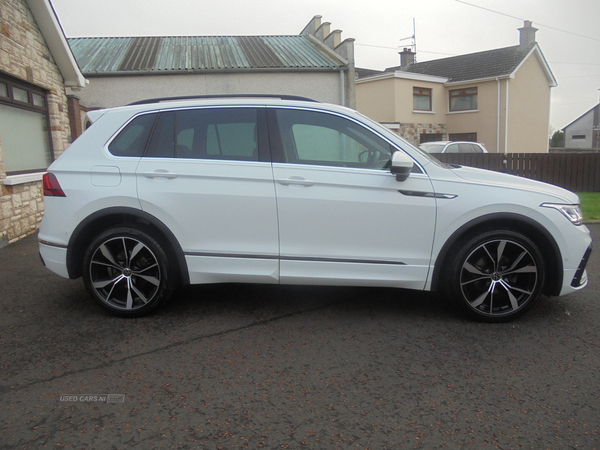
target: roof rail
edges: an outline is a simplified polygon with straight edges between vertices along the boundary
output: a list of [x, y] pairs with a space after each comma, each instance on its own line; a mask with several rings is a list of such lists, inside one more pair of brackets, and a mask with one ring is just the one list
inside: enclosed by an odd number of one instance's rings
[[167, 97], [155, 98], [137, 101], [129, 104], [127, 106], [139, 105], [169, 101], [183, 100], [200, 99], [235, 98], [274, 98], [284, 100], [292, 100], [314, 102], [318, 102], [318, 101], [310, 98], [298, 96], [290, 95], [264, 94], [224, 94], [220, 95], [214, 94], [216, 95], [201, 95], [183, 96]]

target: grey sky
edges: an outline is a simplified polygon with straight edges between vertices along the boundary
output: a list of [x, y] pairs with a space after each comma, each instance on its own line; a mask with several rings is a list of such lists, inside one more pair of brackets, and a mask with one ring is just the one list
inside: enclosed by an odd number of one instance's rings
[[67, 37], [105, 36], [198, 35], [283, 35], [298, 34], [314, 15], [321, 15], [333, 28], [343, 30], [342, 38], [355, 38], [356, 65], [363, 68], [382, 69], [399, 64], [398, 50], [411, 45], [411, 39], [401, 40], [413, 35], [413, 17], [416, 22], [417, 61], [422, 61], [510, 46], [518, 44], [518, 28], [523, 25], [523, 20], [531, 20], [538, 30], [536, 38], [558, 82], [558, 87], [552, 90], [551, 127], [561, 129], [597, 104], [600, 93], [600, 0], [439, 0], [302, 0], [295, 2], [276, 0], [212, 0], [51, 0]]

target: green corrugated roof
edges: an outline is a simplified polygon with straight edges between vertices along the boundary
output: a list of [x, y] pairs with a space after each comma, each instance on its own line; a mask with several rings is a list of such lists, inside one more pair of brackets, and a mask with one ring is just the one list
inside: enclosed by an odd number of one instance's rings
[[72, 38], [67, 40], [84, 75], [104, 74], [109, 75], [143, 72], [155, 72], [160, 73], [247, 70], [340, 70], [346, 64], [306, 36], [300, 35], [291, 36], [204, 36], [158, 37]]

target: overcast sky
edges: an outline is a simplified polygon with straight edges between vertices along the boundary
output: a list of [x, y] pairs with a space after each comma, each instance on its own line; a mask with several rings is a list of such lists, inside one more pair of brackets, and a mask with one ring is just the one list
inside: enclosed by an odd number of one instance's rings
[[51, 0], [67, 37], [133, 36], [238, 35], [297, 35], [314, 15], [322, 15], [322, 22], [331, 22], [331, 29], [342, 29], [342, 38], [355, 38], [355, 57], [357, 67], [381, 70], [399, 64], [398, 50], [410, 46], [413, 33], [413, 18], [416, 24], [417, 62], [517, 45], [519, 37], [517, 29], [523, 26], [523, 20], [531, 20], [538, 30], [536, 38], [558, 82], [558, 87], [552, 90], [551, 113], [551, 127], [556, 130], [564, 127], [600, 102], [600, 0], [447, 0], [224, 0]]

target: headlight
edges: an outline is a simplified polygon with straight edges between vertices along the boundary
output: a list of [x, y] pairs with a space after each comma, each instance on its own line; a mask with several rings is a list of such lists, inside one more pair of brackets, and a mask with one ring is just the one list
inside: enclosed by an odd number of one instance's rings
[[540, 206], [546, 207], [553, 208], [559, 211], [572, 223], [576, 225], [581, 225], [583, 221], [583, 216], [581, 210], [580, 205], [575, 205], [555, 204], [545, 203]]

